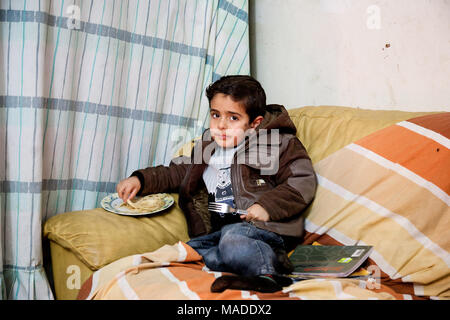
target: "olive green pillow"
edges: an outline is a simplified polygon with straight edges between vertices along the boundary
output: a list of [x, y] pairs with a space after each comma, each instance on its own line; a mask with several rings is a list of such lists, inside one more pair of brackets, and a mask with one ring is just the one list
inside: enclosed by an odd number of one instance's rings
[[50, 218], [44, 225], [44, 236], [71, 251], [92, 270], [96, 270], [116, 260], [129, 255], [153, 251], [166, 244], [173, 244], [179, 241], [189, 241], [186, 221], [181, 209], [177, 206], [178, 194], [172, 194], [176, 203], [170, 208], [162, 212], [147, 216], [138, 217], [118, 215], [99, 208], [87, 210], [62, 213]]

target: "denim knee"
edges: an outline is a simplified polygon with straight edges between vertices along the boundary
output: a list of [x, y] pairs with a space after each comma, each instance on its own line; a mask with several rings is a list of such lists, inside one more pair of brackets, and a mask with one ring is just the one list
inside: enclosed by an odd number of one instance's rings
[[229, 233], [225, 233], [221, 239], [219, 244], [219, 248], [220, 254], [224, 263], [229, 266], [233, 268], [242, 265], [244, 259], [245, 261], [245, 256], [242, 256], [243, 251], [245, 251], [246, 242], [248, 241], [245, 236]]
[[249, 233], [250, 229], [250, 224], [249, 224], [245, 222], [239, 222], [241, 223], [237, 223], [226, 225], [222, 228], [221, 233], [221, 237], [222, 239], [224, 235], [229, 234], [235, 234], [246, 235]]
[[262, 274], [272, 274], [276, 272], [273, 264], [274, 258], [274, 254], [269, 245], [260, 240], [253, 239], [238, 233], [228, 232], [223, 235], [219, 244], [219, 249], [223, 262], [230, 268], [232, 272], [239, 274], [252, 276]]

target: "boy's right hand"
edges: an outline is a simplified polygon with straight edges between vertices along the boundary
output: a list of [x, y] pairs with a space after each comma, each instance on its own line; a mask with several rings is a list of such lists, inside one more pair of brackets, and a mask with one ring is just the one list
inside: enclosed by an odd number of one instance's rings
[[125, 202], [127, 202], [127, 200], [131, 200], [139, 191], [141, 187], [141, 184], [139, 180], [136, 176], [132, 176], [132, 177], [125, 179], [122, 180], [117, 184], [116, 189], [117, 192], [119, 197]]

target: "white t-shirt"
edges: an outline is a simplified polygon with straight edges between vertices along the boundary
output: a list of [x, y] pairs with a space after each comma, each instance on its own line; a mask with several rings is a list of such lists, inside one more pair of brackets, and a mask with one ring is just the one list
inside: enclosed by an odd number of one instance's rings
[[225, 148], [217, 147], [214, 153], [211, 157], [208, 165], [203, 174], [203, 179], [207, 188], [208, 192], [215, 195], [215, 201], [225, 203], [235, 207], [234, 198], [231, 182], [231, 165], [235, 154], [242, 144], [232, 148]]

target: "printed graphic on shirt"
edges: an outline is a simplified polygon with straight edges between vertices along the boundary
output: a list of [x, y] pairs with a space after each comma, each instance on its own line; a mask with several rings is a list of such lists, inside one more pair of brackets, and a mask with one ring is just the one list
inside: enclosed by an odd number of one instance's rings
[[231, 184], [230, 167], [227, 168], [223, 168], [218, 170], [217, 183], [215, 195], [215, 201], [217, 202], [226, 203], [235, 208], [232, 186]]

